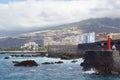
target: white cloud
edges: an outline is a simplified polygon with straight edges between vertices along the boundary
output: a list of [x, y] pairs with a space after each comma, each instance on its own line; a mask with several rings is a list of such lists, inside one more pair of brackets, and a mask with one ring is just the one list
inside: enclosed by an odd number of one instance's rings
[[4, 4], [1, 3], [0, 6], [0, 29], [2, 30], [6, 29], [10, 30], [24, 28], [38, 27], [49, 26], [61, 24], [67, 23], [74, 22], [89, 18], [104, 17], [120, 17], [120, 2], [119, 0], [113, 1], [115, 0], [25, 0], [27, 1], [11, 2]]

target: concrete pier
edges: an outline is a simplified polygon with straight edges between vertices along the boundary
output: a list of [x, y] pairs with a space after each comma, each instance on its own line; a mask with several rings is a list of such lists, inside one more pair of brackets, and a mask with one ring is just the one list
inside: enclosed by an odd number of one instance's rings
[[84, 71], [89, 70], [92, 68], [96, 69], [99, 73], [100, 74], [115, 74], [113, 73], [118, 74], [120, 74], [120, 51], [116, 50], [112, 51], [86, 51], [84, 57], [84, 61], [85, 62], [81, 63], [81, 66], [83, 66], [83, 70], [86, 70]]
[[112, 56], [113, 60], [113, 64], [112, 71], [120, 73], [120, 52], [116, 50], [114, 51], [113, 52]]

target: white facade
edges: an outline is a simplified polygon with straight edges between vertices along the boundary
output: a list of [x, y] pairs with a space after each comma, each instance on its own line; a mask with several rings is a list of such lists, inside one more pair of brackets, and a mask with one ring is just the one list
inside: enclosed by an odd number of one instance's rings
[[61, 38], [57, 40], [53, 40], [52, 37], [45, 37], [44, 40], [44, 46], [53, 45], [77, 45], [83, 43], [94, 43], [95, 41], [95, 33], [93, 32], [91, 33], [87, 33], [79, 35], [74, 35], [63, 38]]
[[110, 39], [115, 40], [120, 39], [120, 33], [111, 33], [109, 34], [108, 35], [112, 38]]
[[33, 50], [34, 51], [38, 50], [38, 46], [39, 47], [37, 43], [33, 42], [29, 42], [25, 44], [23, 44], [25, 45], [20, 47], [23, 48], [24, 48], [28, 50]]
[[95, 41], [95, 32], [91, 32], [93, 33], [87, 33], [80, 35], [79, 34], [78, 42], [79, 44], [86, 43], [94, 43]]
[[78, 36], [71, 36], [63, 38], [62, 38], [58, 41], [53, 41], [52, 40], [51, 45], [78, 45]]
[[51, 37], [44, 37], [43, 41], [43, 45], [46, 46], [51, 45], [52, 41], [53, 43], [53, 38]]

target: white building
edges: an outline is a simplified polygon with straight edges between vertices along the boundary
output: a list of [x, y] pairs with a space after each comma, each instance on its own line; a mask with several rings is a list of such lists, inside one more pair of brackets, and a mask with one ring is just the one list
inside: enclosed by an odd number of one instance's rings
[[37, 43], [33, 42], [29, 42], [27, 43], [26, 43], [22, 46], [20, 47], [26, 49], [26, 50], [30, 50], [34, 51], [38, 50], [38, 46], [39, 47]]
[[120, 39], [120, 33], [111, 33], [109, 34], [108, 35], [112, 38], [110, 39], [115, 40]]
[[57, 40], [53, 40], [53, 38], [51, 37], [44, 37], [44, 46], [53, 45], [77, 45], [81, 43], [91, 43], [95, 42], [95, 33], [93, 32], [91, 33], [87, 33], [79, 35], [75, 35], [64, 37], [66, 38], [61, 38]]
[[51, 44], [52, 45], [77, 45], [78, 43], [78, 36], [74, 35], [76, 36], [70, 36], [63, 38], [59, 39], [61, 40], [56, 41], [52, 41]]
[[86, 33], [78, 36], [80, 37], [77, 39], [79, 39], [78, 42], [79, 44], [86, 43], [94, 43], [95, 41], [95, 32], [91, 32], [93, 33]]
[[51, 37], [44, 37], [43, 40], [43, 45], [46, 46], [51, 45], [52, 41], [53, 43], [53, 38]]

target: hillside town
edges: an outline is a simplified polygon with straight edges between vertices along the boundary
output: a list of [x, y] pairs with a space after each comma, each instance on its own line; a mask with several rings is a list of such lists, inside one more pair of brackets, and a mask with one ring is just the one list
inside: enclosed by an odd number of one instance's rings
[[[103, 33], [100, 33], [96, 34], [95, 32], [87, 33], [82, 33], [78, 30], [79, 31], [75, 30], [77, 31], [68, 30], [68, 32], [63, 31], [63, 33], [59, 33], [59, 31], [53, 32], [55, 31], [50, 32], [49, 30], [46, 34], [45, 36], [45, 32], [41, 32], [42, 35], [44, 33], [43, 41], [43, 45], [41, 46], [47, 46], [51, 47], [56, 46], [63, 46], [61, 47], [65, 46], [68, 46], [82, 44], [87, 43], [93, 43], [99, 41], [106, 41], [109, 34], [109, 36], [113, 39], [111, 40], [115, 40], [120, 39], [120, 33], [105, 33], [107, 32]], [[31, 42], [26, 43], [20, 47], [28, 50], [38, 50], [39, 46], [40, 47], [38, 43], [34, 42], [31, 41]], [[68, 47], [66, 48], [70, 49]], [[48, 34], [49, 33], [51, 34]]]
[[[0, 45], [0, 50], [24, 50], [37, 51], [41, 50], [48, 49], [48, 46], [50, 50], [51, 47], [59, 46], [64, 47], [62, 46], [67, 46], [66, 49], [67, 50], [72, 49], [67, 47], [73, 45], [74, 45], [78, 46], [76, 45], [86, 43], [92, 43], [100, 41], [106, 41], [109, 34], [109, 36], [113, 39], [111, 40], [115, 40], [120, 39], [120, 33], [114, 33], [102, 32], [98, 33], [92, 32], [88, 32], [80, 29], [80, 28], [74, 26], [70, 27], [72, 26], [68, 27], [67, 27], [56, 29], [51, 29], [45, 30], [34, 32], [33, 32], [22, 34], [8, 38], [7, 37], [1, 38], [0, 39], [3, 41], [8, 39], [8, 41], [11, 41], [11, 46], [7, 45], [9, 46], [8, 48], [4, 48], [1, 46]], [[14, 44], [16, 43], [12, 43], [13, 41], [11, 40], [15, 40], [18, 41], [15, 47]], [[5, 46], [5, 43], [4, 44]]]

